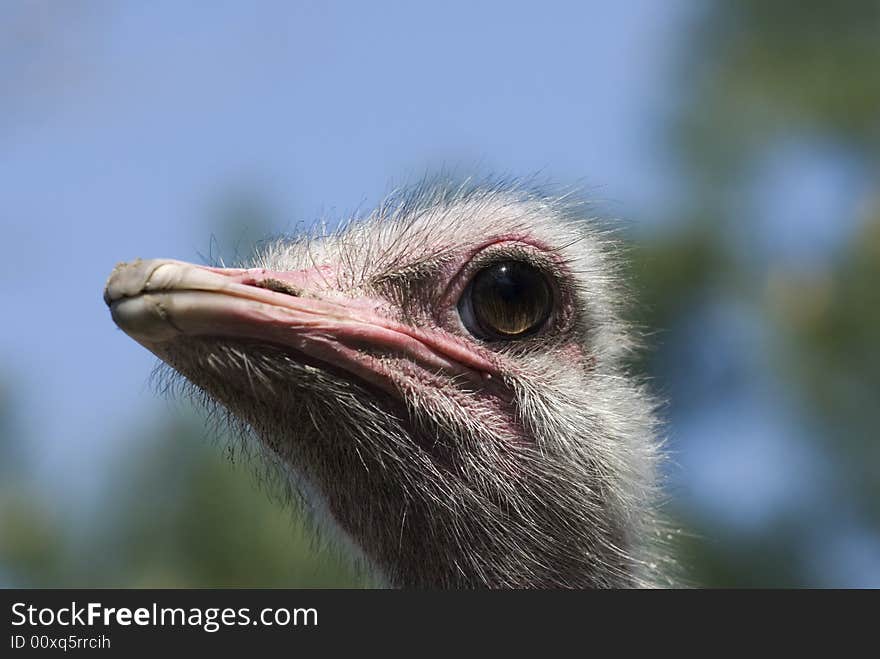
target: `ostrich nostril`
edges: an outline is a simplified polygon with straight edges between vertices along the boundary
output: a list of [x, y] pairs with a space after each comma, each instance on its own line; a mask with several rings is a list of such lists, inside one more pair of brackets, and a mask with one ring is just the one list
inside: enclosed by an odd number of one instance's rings
[[301, 297], [305, 295], [305, 290], [288, 282], [283, 281], [275, 278], [267, 278], [252, 282], [254, 286], [289, 295], [295, 297]]

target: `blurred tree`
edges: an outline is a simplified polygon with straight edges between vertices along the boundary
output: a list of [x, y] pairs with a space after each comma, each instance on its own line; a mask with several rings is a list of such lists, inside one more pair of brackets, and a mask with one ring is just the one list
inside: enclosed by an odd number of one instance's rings
[[58, 520], [51, 512], [39, 489], [28, 478], [27, 458], [22, 451], [23, 430], [17, 417], [11, 389], [0, 382], [0, 584], [8, 586], [29, 586], [56, 587], [65, 585], [70, 571], [70, 546]]
[[[815, 585], [824, 583], [810, 563], [810, 541], [836, 532], [829, 520], [855, 518], [869, 537], [880, 538], [880, 444], [876, 441], [880, 418], [880, 354], [875, 341], [880, 332], [880, 306], [875, 284], [880, 276], [880, 112], [880, 3], [871, 0], [840, 3], [749, 0], [703, 6], [681, 69], [684, 93], [672, 146], [681, 156], [686, 180], [683, 215], [688, 219], [679, 234], [637, 250], [636, 274], [650, 312], [636, 319], [648, 327], [675, 328], [677, 319], [695, 314], [700, 305], [713, 299], [734, 299], [770, 323], [777, 339], [764, 358], [796, 392], [815, 437], [803, 436], [802, 442], [814, 441], [835, 476], [818, 498], [824, 510], [800, 508], [769, 524], [756, 536], [731, 535], [678, 507], [683, 526], [696, 532], [680, 535], [680, 551], [695, 584], [732, 586]], [[873, 182], [856, 208], [861, 217], [831, 219], [840, 225], [861, 227], [829, 263], [790, 264], [770, 253], [767, 267], [757, 267], [754, 257], [740, 253], [753, 243], [735, 238], [756, 224], [743, 200], [763, 161], [779, 144], [791, 140], [828, 142], [858, 166], [861, 180]], [[656, 359], [644, 366], [663, 388], [674, 375], [668, 362]], [[786, 230], [793, 240], [802, 229], [796, 216]]]
[[[114, 501], [107, 515], [100, 543], [105, 547], [102, 553], [114, 557], [113, 566], [100, 565], [92, 578], [107, 585], [189, 587], [243, 586], [262, 587], [338, 587], [364, 584], [331, 548], [320, 546], [298, 516], [272, 496], [271, 488], [258, 487], [252, 470], [259, 465], [233, 463], [232, 459], [224, 460], [214, 441], [206, 441], [203, 421], [196, 415], [173, 414], [169, 421], [149, 432], [160, 438], [158, 442], [144, 441], [140, 454], [127, 457], [109, 491], [125, 493]], [[229, 449], [224, 453], [229, 459], [233, 454]]]

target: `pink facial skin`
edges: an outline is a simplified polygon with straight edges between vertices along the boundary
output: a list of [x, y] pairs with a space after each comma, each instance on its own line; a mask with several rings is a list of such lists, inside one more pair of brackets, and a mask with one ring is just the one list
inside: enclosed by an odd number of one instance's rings
[[464, 379], [483, 390], [500, 371], [491, 351], [477, 350], [441, 329], [408, 327], [382, 313], [382, 301], [365, 297], [350, 297], [329, 291], [321, 284], [333, 273], [327, 266], [296, 272], [273, 272], [261, 269], [227, 269], [206, 267], [172, 260], [141, 260], [117, 266], [108, 281], [104, 297], [118, 326], [153, 352], [160, 352], [162, 344], [181, 336], [235, 338], [265, 341], [346, 370], [361, 379], [394, 394], [396, 390], [392, 375], [379, 357], [401, 357], [423, 373], [425, 380], [440, 374]]

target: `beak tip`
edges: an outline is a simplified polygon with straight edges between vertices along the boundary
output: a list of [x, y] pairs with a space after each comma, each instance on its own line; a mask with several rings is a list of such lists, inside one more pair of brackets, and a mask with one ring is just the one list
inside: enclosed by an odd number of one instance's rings
[[130, 262], [120, 262], [115, 266], [106, 283], [103, 296], [105, 303], [109, 306], [124, 298], [134, 297], [141, 294], [147, 290], [153, 273], [164, 264], [169, 263], [168, 259], [142, 259], [138, 258]]

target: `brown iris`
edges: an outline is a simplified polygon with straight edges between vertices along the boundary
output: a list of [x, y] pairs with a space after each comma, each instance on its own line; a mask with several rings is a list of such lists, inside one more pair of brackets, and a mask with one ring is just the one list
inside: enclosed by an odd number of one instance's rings
[[484, 338], [511, 339], [527, 335], [539, 329], [547, 320], [552, 310], [553, 298], [551, 288], [543, 273], [529, 264], [517, 261], [502, 261], [490, 265], [476, 274], [459, 304], [459, 308], [462, 319], [469, 331]]

